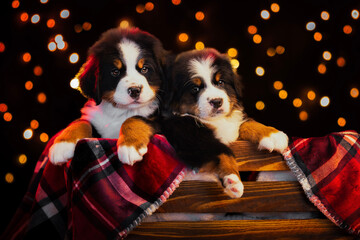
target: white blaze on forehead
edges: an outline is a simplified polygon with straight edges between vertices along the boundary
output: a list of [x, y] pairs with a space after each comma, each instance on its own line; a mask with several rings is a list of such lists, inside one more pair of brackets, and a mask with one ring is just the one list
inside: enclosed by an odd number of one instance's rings
[[189, 64], [189, 70], [191, 74], [191, 78], [197, 77], [201, 77], [203, 79], [204, 83], [209, 88], [212, 84], [212, 78], [215, 73], [217, 70], [215, 66], [212, 66], [214, 59], [213, 57], [208, 57], [205, 59], [192, 59]]
[[131, 70], [136, 70], [137, 62], [139, 58], [139, 56], [141, 52], [140, 47], [135, 43], [134, 42], [127, 39], [123, 39], [119, 44], [120, 52], [121, 50], [123, 58], [124, 64], [125, 64], [128, 71]]

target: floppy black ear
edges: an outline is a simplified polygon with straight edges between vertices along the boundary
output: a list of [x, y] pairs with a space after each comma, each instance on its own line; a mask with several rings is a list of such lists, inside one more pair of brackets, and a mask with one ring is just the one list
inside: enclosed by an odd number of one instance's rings
[[90, 55], [87, 60], [82, 66], [77, 74], [75, 78], [79, 79], [81, 92], [85, 97], [90, 98], [95, 100], [96, 104], [98, 104], [101, 102], [101, 98], [99, 92], [99, 60], [94, 55]]
[[236, 93], [237, 98], [240, 102], [242, 99], [242, 94], [243, 88], [242, 79], [240, 75], [238, 75], [234, 70], [234, 86]]

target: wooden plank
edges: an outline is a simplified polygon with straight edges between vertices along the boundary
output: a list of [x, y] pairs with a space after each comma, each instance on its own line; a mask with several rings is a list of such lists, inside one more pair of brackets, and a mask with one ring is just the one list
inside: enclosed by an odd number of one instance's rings
[[236, 157], [237, 162], [239, 167], [239, 171], [278, 171], [289, 170], [289, 169], [284, 160], [281, 154], [274, 152], [270, 153], [264, 150], [259, 151], [256, 145], [247, 141], [240, 140], [231, 144], [230, 147], [233, 151]]
[[220, 221], [185, 222], [161, 222], [143, 223], [132, 231], [126, 239], [154, 239], [158, 240], [163, 239], [199, 239], [214, 240], [241, 239], [251, 240], [264, 239], [304, 239], [308, 238], [312, 240], [351, 239], [355, 239], [355, 237], [349, 235], [343, 230], [339, 228], [328, 219], [308, 219], [304, 220], [242, 220]]
[[297, 182], [244, 182], [244, 195], [239, 199], [231, 199], [224, 193], [222, 188], [218, 183], [212, 182], [190, 181], [184, 181], [168, 200], [156, 211], [159, 213], [167, 212], [168, 213], [211, 213], [234, 212], [316, 212], [318, 211], [306, 197], [299, 183]]

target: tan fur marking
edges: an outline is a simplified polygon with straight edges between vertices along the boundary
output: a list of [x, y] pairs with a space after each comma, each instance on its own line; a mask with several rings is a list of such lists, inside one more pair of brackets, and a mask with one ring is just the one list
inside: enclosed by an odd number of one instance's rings
[[54, 145], [55, 143], [64, 142], [69, 142], [76, 143], [79, 139], [92, 137], [92, 128], [90, 123], [86, 121], [82, 120], [77, 120], [73, 122], [63, 130], [59, 136], [58, 135], [54, 141]]
[[219, 158], [219, 163], [217, 166], [214, 162], [210, 162], [202, 166], [199, 172], [212, 172], [218, 175], [221, 179], [228, 175], [233, 174], [237, 175], [240, 178], [236, 161], [236, 159], [232, 156], [225, 154], [221, 154], [217, 157]]
[[200, 78], [193, 78], [192, 81], [195, 85], [200, 86], [202, 82]]
[[138, 66], [141, 70], [143, 68], [145, 61], [144, 57], [143, 59], [142, 57], [138, 62]]
[[219, 81], [221, 77], [221, 73], [219, 71], [217, 74], [216, 72], [215, 79], [217, 83]]
[[265, 137], [269, 137], [271, 133], [275, 133], [279, 131], [278, 130], [272, 127], [266, 126], [253, 120], [249, 120], [249, 121], [243, 123], [240, 127], [240, 133], [239, 135], [240, 139], [246, 140], [250, 141], [254, 143], [258, 143]]
[[149, 125], [147, 123], [140, 119], [134, 118], [128, 118], [123, 124], [120, 130], [120, 136], [118, 140], [117, 145], [132, 146], [136, 149], [139, 150], [139, 149], [147, 146], [150, 141], [150, 139], [153, 135], [154, 133], [154, 129]]
[[120, 70], [122, 67], [122, 63], [120, 59], [114, 59], [114, 61], [113, 62], [116, 67]]

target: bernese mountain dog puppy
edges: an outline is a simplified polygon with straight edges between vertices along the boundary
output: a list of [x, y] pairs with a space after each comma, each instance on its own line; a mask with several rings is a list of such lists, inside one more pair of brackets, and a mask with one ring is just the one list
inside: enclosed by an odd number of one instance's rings
[[[97, 137], [106, 138], [118, 138], [121, 126], [125, 120], [133, 116], [142, 116], [148, 119], [157, 114], [165, 82], [163, 67], [168, 52], [164, 50], [160, 41], [152, 35], [136, 28], [122, 29], [116, 28], [103, 33], [100, 38], [89, 50], [88, 60], [82, 66], [76, 77], [80, 82], [80, 90], [89, 100], [81, 110], [82, 114], [81, 118], [72, 123], [57, 136], [50, 150], [50, 162], [59, 165], [65, 163], [73, 156], [77, 141], [83, 138]], [[129, 149], [132, 159], [141, 159], [146, 152], [146, 147], [135, 150]], [[122, 158], [124, 163], [131, 164], [127, 159]]]
[[[243, 193], [243, 187], [237, 167], [236, 161], [229, 145], [239, 138], [258, 144], [258, 148], [281, 152], [288, 146], [288, 138], [286, 134], [272, 127], [266, 126], [247, 117], [242, 106], [242, 86], [240, 78], [233, 70], [228, 56], [220, 54], [216, 49], [206, 49], [188, 51], [178, 55], [172, 64], [171, 88], [169, 97], [167, 101], [167, 111], [163, 111], [163, 117], [160, 121], [160, 131], [174, 148], [178, 156], [191, 168], [199, 169], [200, 173], [211, 173], [216, 175], [223, 185], [225, 193], [234, 198], [240, 198]], [[120, 132], [119, 144], [133, 147], [146, 145], [151, 134], [159, 130], [152, 122], [141, 117], [134, 117], [125, 121]], [[139, 133], [134, 134], [134, 129], [139, 129], [147, 137], [134, 139]]]

